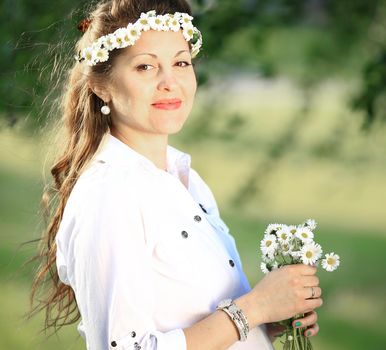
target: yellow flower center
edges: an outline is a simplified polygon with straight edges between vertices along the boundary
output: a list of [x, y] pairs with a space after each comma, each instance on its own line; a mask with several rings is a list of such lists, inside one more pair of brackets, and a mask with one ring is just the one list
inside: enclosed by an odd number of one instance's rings
[[311, 251], [307, 251], [306, 254], [305, 254], [308, 259], [312, 258], [313, 254]]
[[335, 265], [336, 261], [334, 258], [330, 257], [327, 259], [327, 264], [329, 265], [333, 265], [331, 266]]
[[267, 248], [268, 247], [272, 244], [272, 241], [267, 241], [266, 244]]
[[287, 234], [283, 233], [282, 232], [281, 237], [284, 241], [285, 240], [287, 239]]
[[304, 232], [300, 235], [304, 238], [307, 238], [308, 236], [309, 235], [305, 232]]
[[148, 23], [147, 19], [143, 19], [139, 21], [141, 22], [140, 23], [143, 25], [147, 25]]
[[291, 229], [290, 232], [294, 235], [296, 233], [296, 229]]

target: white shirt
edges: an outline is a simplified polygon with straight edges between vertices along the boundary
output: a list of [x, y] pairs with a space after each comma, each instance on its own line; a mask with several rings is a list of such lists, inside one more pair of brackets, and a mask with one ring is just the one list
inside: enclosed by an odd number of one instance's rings
[[[168, 171], [159, 170], [151, 161], [108, 133], [89, 166], [81, 175], [75, 185], [67, 202], [56, 239], [57, 247], [56, 261], [60, 280], [73, 288], [82, 319], [78, 327], [80, 334], [85, 338], [88, 350], [151, 350], [186, 350], [186, 340], [183, 330], [214, 312], [219, 301], [226, 298], [236, 299], [251, 289], [243, 270], [233, 237], [220, 217], [214, 197], [208, 186], [190, 166], [190, 156], [170, 146], [166, 147]], [[236, 350], [274, 349], [265, 332], [265, 326], [251, 329], [247, 341], [234, 343], [229, 349]]]

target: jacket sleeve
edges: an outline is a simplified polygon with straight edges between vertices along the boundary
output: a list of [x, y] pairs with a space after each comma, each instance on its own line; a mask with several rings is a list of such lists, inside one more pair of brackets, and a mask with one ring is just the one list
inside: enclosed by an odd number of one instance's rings
[[114, 183], [96, 183], [84, 190], [79, 190], [69, 199], [57, 237], [57, 266], [60, 279], [73, 288], [82, 319], [82, 328], [86, 338], [88, 350], [140, 350], [186, 350], [186, 339], [182, 328], [174, 329], [162, 332], [158, 330], [152, 318], [154, 306], [154, 293], [156, 293], [152, 278], [151, 253], [146, 244], [146, 235], [139, 200], [131, 184], [119, 182]]

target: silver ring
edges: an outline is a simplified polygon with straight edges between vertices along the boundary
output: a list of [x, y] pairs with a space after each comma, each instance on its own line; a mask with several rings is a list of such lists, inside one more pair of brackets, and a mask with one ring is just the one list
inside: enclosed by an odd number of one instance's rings
[[313, 287], [311, 287], [311, 289], [312, 293], [311, 298], [314, 298], [315, 294], [315, 291]]

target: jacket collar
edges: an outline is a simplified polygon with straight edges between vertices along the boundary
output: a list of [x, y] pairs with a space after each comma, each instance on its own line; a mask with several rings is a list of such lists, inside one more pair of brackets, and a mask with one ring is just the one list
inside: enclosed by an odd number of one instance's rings
[[[156, 165], [149, 159], [136, 151], [109, 133], [107, 133], [103, 138], [94, 157], [95, 160], [108, 163], [117, 162], [117, 161], [126, 164], [135, 165], [139, 165], [148, 170], [157, 172], [162, 170], [156, 167]], [[180, 179], [184, 184], [187, 187], [191, 162], [191, 156], [169, 145], [167, 147], [167, 172]]]

